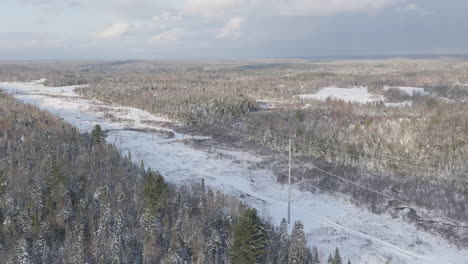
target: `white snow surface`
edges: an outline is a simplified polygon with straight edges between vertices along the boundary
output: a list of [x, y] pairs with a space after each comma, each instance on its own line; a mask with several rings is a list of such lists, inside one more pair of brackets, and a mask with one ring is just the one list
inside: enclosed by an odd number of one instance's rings
[[[135, 162], [143, 160], [146, 165], [164, 175], [167, 180], [176, 184], [184, 184], [204, 178], [207, 185], [224, 193], [238, 196], [250, 205], [256, 208], [265, 216], [277, 224], [287, 215], [287, 186], [277, 183], [272, 171], [254, 165], [263, 160], [261, 157], [238, 151], [215, 148], [205, 149], [197, 149], [183, 141], [190, 141], [190, 136], [176, 133], [174, 138], [169, 139], [147, 131], [131, 131], [127, 128], [168, 129], [163, 127], [158, 127], [159, 122], [169, 121], [143, 111], [127, 107], [109, 106], [104, 107], [123, 120], [107, 119], [102, 111], [97, 110], [101, 104], [95, 100], [79, 99], [71, 87], [51, 88], [32, 83], [0, 83], [0, 88], [14, 95], [20, 101], [36, 105], [43, 109], [51, 112], [77, 127], [82, 131], [90, 131], [97, 122], [106, 130], [110, 130], [107, 141], [116, 145], [125, 155], [130, 149]], [[304, 224], [307, 237], [311, 246], [317, 246], [323, 254], [322, 260], [326, 261], [328, 255], [335, 247], [339, 247], [343, 257], [357, 263], [379, 264], [391, 259], [388, 263], [445, 264], [468, 264], [468, 250], [459, 250], [438, 237], [418, 230], [413, 226], [399, 219], [395, 219], [387, 215], [376, 215], [365, 209], [355, 206], [342, 197], [300, 191], [295, 185], [292, 192], [292, 221], [301, 220]], [[361, 95], [348, 95], [360, 100], [371, 100], [365, 88], [351, 88]], [[336, 88], [327, 91], [342, 91]], [[256, 168], [245, 169], [252, 165]]]
[[409, 96], [422, 95], [426, 95], [430, 93], [426, 92], [424, 88], [414, 87], [410, 87], [392, 86], [384, 86], [384, 90], [386, 91], [392, 89], [396, 89], [404, 93]]
[[303, 99], [312, 99], [324, 101], [328, 99], [328, 98], [336, 100], [342, 100], [350, 102], [366, 103], [379, 102], [383, 101], [385, 99], [382, 97], [377, 95], [373, 95], [368, 92], [368, 87], [337, 88], [339, 87], [326, 87], [321, 89], [318, 93], [314, 94], [301, 94], [294, 96]]
[[387, 107], [404, 107], [408, 106], [411, 107], [413, 102], [411, 101], [403, 101], [405, 102], [396, 103], [386, 102], [383, 104]]
[[468, 87], [468, 83], [462, 83], [459, 81], [458, 81], [454, 83], [454, 86], [459, 86]]

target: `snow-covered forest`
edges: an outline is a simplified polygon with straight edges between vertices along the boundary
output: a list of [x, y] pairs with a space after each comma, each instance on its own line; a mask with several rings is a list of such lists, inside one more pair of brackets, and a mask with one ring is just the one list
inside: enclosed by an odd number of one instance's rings
[[[113, 145], [106, 144], [106, 135], [97, 124], [91, 133], [81, 134], [72, 126], [50, 114], [28, 105], [18, 103], [9, 95], [0, 93], [0, 197], [0, 251], [2, 263], [236, 263], [319, 263], [323, 253], [308, 248], [301, 221], [296, 222], [290, 234], [285, 221], [278, 228], [260, 217], [255, 209], [249, 209], [235, 198], [207, 188], [203, 182], [178, 186], [167, 183], [159, 173], [133, 163], [131, 153], [123, 158]], [[337, 250], [333, 255], [336, 263], [343, 263]]]
[[[464, 60], [401, 60], [327, 62], [298, 61], [154, 62], [125, 61], [117, 62], [83, 62], [31, 64], [0, 64], [0, 81], [29, 81], [42, 79], [39, 84], [50, 86], [78, 85], [74, 92], [84, 98], [115, 107], [133, 107], [175, 122], [164, 125], [173, 131], [202, 137], [195, 147], [216, 148], [227, 147], [263, 156], [263, 163], [251, 163], [249, 170], [264, 166], [273, 171], [279, 184], [287, 183], [287, 160], [288, 140], [292, 139], [293, 163], [293, 182], [301, 191], [346, 197], [352, 203], [379, 215], [390, 215], [462, 249], [468, 247], [468, 207], [468, 186], [466, 161], [468, 157], [468, 105], [468, 63]], [[96, 134], [74, 135], [72, 142], [81, 145], [66, 166], [58, 171], [74, 176], [66, 188], [79, 192], [84, 185], [78, 176], [84, 168], [99, 176], [91, 190], [85, 189], [92, 207], [114, 214], [132, 215], [128, 221], [146, 226], [144, 230], [158, 227], [157, 236], [167, 242], [152, 242], [154, 247], [160, 247], [152, 257], [158, 261], [182, 261], [186, 259], [195, 263], [209, 263], [209, 257], [193, 253], [212, 252], [210, 241], [217, 241], [218, 257], [211, 263], [245, 263], [229, 254], [237, 246], [234, 235], [238, 221], [258, 221], [265, 234], [264, 252], [255, 258], [267, 263], [297, 263], [284, 260], [297, 242], [290, 241], [286, 226], [278, 227], [252, 212], [235, 198], [210, 189], [200, 182], [181, 186], [169, 184], [163, 196], [173, 198], [155, 202], [150, 207], [145, 200], [145, 175], [160, 176], [143, 165], [135, 166], [130, 153], [121, 158], [111, 145], [97, 144]], [[140, 240], [138, 255], [142, 261], [146, 257], [144, 231], [132, 226], [135, 241]], [[317, 255], [324, 264], [331, 252], [303, 249], [303, 254], [308, 257], [297, 262], [312, 261]], [[38, 165], [31, 165], [35, 173], [43, 169], [45, 175], [51, 174], [50, 156]], [[102, 151], [115, 158], [97, 164], [89, 155]], [[114, 195], [109, 205], [96, 204], [96, 193]], [[122, 117], [102, 106], [105, 118], [126, 122]], [[26, 129], [17, 136], [18, 146], [26, 144], [30, 130]], [[36, 193], [47, 190], [47, 178], [33, 187]], [[105, 185], [105, 178], [113, 184], [124, 182], [133, 188]], [[126, 209], [120, 208], [119, 200], [135, 202]], [[53, 149], [65, 143], [49, 145], [52, 150], [69, 155], [65, 150]], [[164, 208], [162, 214], [147, 212], [153, 207]], [[271, 248], [279, 243], [292, 244], [286, 249]], [[300, 234], [301, 224], [297, 222], [291, 234]], [[61, 213], [77, 214], [62, 206]], [[90, 231], [73, 226], [66, 230]], [[206, 220], [204, 210], [215, 216]], [[218, 223], [209, 230], [205, 230], [208, 223]], [[152, 121], [137, 119], [145, 126]], [[42, 205], [36, 205], [31, 211], [37, 212]], [[37, 247], [29, 242], [23, 248]], [[121, 199], [118, 195], [125, 195], [133, 199]], [[115, 181], [116, 170], [122, 179]], [[150, 219], [148, 215], [158, 215], [158, 219]], [[19, 158], [35, 155], [22, 153]], [[201, 223], [193, 225], [191, 217]], [[284, 235], [289, 242], [280, 242]], [[74, 168], [87, 160], [83, 167]], [[23, 241], [34, 241], [22, 236]], [[201, 235], [190, 236], [195, 231]], [[175, 137], [171, 132], [165, 136]]]

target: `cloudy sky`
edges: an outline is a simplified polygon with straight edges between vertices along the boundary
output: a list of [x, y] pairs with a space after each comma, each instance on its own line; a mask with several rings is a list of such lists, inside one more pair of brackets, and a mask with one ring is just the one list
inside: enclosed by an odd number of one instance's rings
[[173, 59], [291, 57], [341, 56], [468, 53], [468, 0], [246, 0], [30, 0], [0, 0], [0, 60], [29, 59]]

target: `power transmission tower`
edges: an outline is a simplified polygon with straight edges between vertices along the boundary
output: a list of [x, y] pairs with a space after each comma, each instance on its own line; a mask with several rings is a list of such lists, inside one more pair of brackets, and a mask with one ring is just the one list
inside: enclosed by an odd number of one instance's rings
[[288, 183], [288, 224], [292, 223], [291, 222], [290, 218], [291, 212], [291, 139], [289, 139], [289, 166]]

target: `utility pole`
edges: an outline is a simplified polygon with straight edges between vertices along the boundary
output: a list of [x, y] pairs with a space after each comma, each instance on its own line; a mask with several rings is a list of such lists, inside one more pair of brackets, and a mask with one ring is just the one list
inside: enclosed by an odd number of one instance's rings
[[291, 222], [290, 215], [291, 217], [291, 139], [289, 139], [289, 162], [288, 187], [288, 224], [292, 223]]

